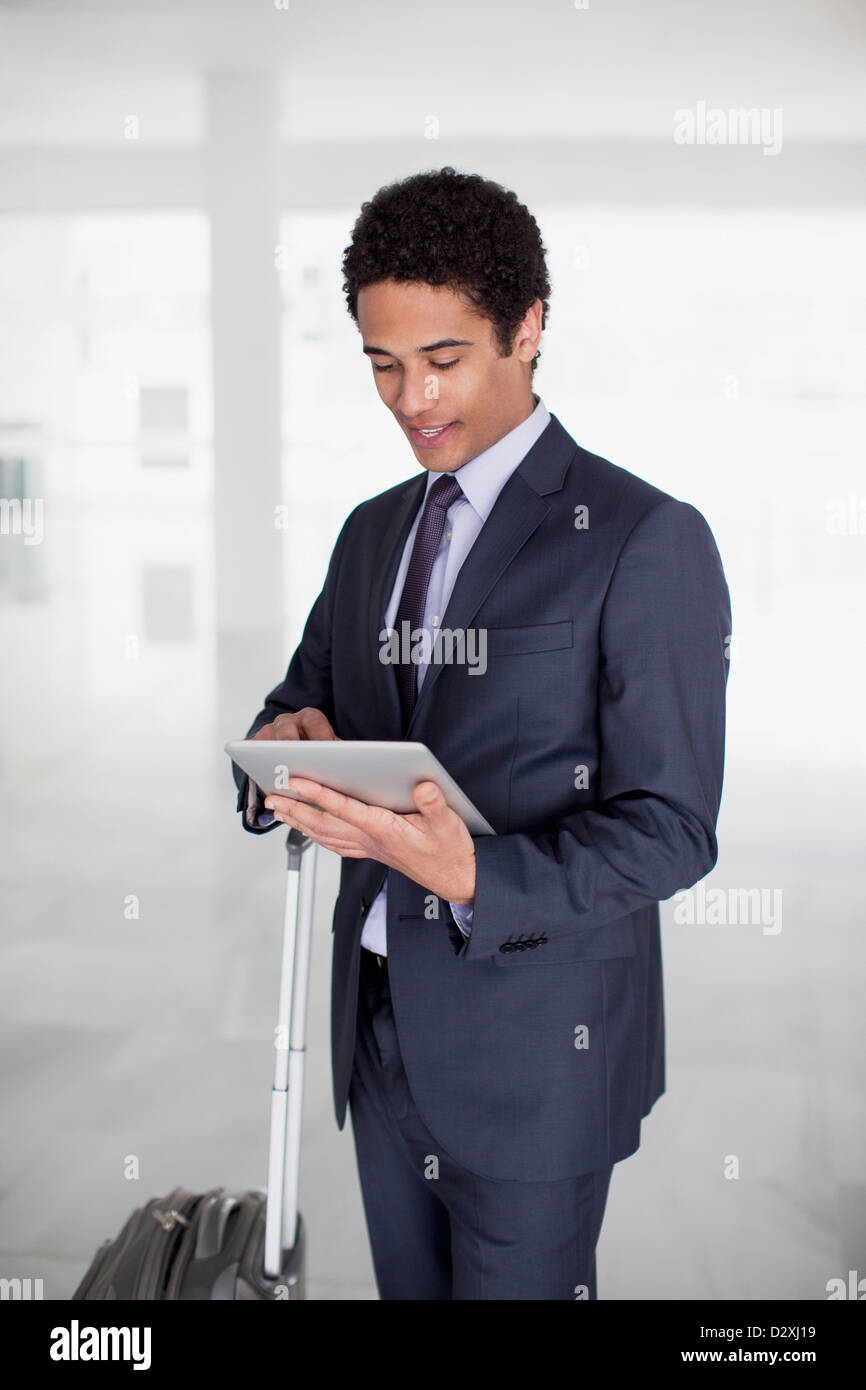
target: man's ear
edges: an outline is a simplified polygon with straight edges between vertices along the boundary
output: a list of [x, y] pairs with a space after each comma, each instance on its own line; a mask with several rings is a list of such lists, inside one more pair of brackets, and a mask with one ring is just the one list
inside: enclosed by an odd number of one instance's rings
[[527, 311], [522, 322], [516, 331], [514, 339], [514, 350], [521, 361], [531, 362], [534, 358], [539, 346], [542, 330], [542, 322], [543, 308], [541, 299], [536, 299]]

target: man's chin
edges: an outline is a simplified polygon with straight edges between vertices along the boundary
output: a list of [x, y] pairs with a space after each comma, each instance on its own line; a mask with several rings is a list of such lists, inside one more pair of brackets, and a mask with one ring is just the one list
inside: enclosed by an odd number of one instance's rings
[[456, 472], [467, 460], [467, 454], [465, 443], [459, 451], [454, 447], [447, 450], [431, 448], [417, 445], [410, 437], [409, 441], [416, 460], [427, 470], [433, 472]]

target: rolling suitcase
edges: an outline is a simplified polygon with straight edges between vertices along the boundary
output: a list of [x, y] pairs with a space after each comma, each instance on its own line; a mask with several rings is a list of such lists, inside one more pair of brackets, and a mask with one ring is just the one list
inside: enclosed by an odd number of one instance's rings
[[317, 844], [293, 828], [287, 839], [288, 869], [271, 1109], [267, 1188], [234, 1193], [219, 1187], [200, 1194], [179, 1186], [163, 1198], [154, 1198], [133, 1212], [116, 1238], [103, 1242], [72, 1298], [76, 1300], [218, 1300], [305, 1299], [306, 1232], [297, 1206], [303, 1088], [304, 1047]]

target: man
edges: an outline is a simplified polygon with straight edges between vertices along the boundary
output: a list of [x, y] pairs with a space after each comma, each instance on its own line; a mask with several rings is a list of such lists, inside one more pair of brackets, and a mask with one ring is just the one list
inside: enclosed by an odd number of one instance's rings
[[[658, 903], [703, 878], [717, 860], [715, 829], [722, 787], [729, 596], [715, 541], [700, 512], [578, 446], [531, 388], [550, 289], [538, 226], [514, 194], [489, 181], [444, 168], [383, 188], [363, 207], [343, 258], [344, 290], [379, 392], [425, 471], [354, 508], [339, 534], [325, 580], [283, 682], [270, 693], [248, 737], [419, 740], [430, 747], [497, 833], [473, 837], [430, 781], [415, 787], [416, 814], [398, 816], [298, 778], [290, 785], [320, 811], [284, 795], [266, 798], [235, 768], [245, 826], [254, 833], [288, 823], [343, 857], [333, 928], [332, 1063], [337, 1125], [349, 1106], [378, 1288], [382, 1299], [595, 1299], [595, 1251], [613, 1165], [639, 1147], [641, 1121], [664, 1089], [664, 1028]], [[432, 635], [463, 633], [458, 660], [438, 659]]]

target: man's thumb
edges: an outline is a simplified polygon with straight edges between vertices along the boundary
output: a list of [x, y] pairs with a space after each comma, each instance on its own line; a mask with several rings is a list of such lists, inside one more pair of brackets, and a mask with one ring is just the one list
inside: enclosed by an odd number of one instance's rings
[[445, 801], [441, 791], [435, 783], [429, 782], [423, 782], [415, 790], [416, 803], [425, 811], [432, 811], [440, 808]]

